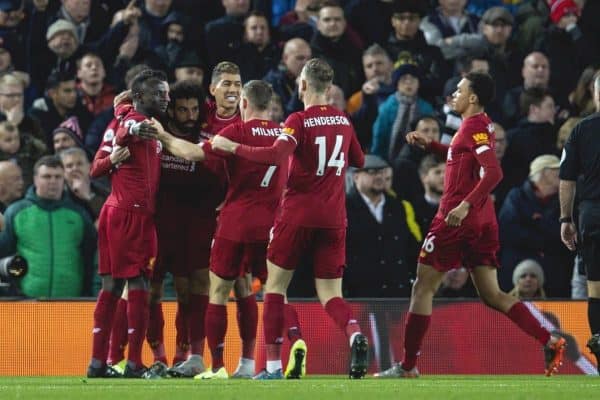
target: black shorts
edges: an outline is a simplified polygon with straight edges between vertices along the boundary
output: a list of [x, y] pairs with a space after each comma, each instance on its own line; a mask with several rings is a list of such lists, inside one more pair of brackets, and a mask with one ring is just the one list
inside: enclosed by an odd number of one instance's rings
[[588, 281], [600, 281], [600, 204], [590, 204], [590, 202], [582, 202], [579, 208], [580, 212], [579, 219], [579, 251], [583, 260]]

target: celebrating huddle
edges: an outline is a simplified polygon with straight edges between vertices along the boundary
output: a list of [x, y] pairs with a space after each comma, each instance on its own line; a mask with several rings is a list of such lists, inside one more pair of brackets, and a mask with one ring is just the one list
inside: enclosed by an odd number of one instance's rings
[[[331, 66], [319, 59], [307, 62], [302, 73], [299, 94], [306, 110], [290, 115], [283, 129], [267, 119], [272, 90], [266, 82], [248, 81], [239, 94], [240, 78], [234, 67], [220, 74], [218, 70], [232, 63], [222, 63], [215, 68], [210, 88], [217, 102], [207, 110], [216, 120], [229, 120], [227, 127], [201, 136], [218, 135], [211, 139], [178, 134], [176, 123], [163, 125], [157, 119], [166, 110], [169, 99], [168, 85], [158, 72], [144, 71], [133, 82], [129, 101], [118, 98], [115, 113], [119, 123], [114, 136], [114, 145], [129, 148], [131, 159], [118, 165], [111, 174], [113, 190], [103, 210], [99, 225], [100, 267], [103, 283], [94, 315], [94, 334], [92, 358], [88, 371], [88, 377], [108, 377], [121, 376], [114, 366], [120, 359], [107, 356], [112, 345], [113, 311], [127, 282], [127, 317], [129, 352], [123, 377], [192, 376], [201, 379], [228, 378], [223, 363], [224, 339], [227, 326], [226, 303], [231, 289], [236, 287], [243, 352], [235, 377], [254, 376], [254, 346], [257, 322], [256, 302], [250, 288], [251, 275], [266, 281], [263, 319], [267, 356], [266, 367], [254, 379], [298, 378], [305, 373], [306, 349], [295, 312], [286, 302], [286, 291], [300, 256], [311, 256], [317, 293], [327, 312], [348, 337], [351, 352], [349, 374], [352, 379], [366, 375], [368, 344], [342, 295], [342, 278], [345, 261], [345, 211], [344, 178], [347, 165], [361, 167], [365, 159], [353, 129], [343, 114], [327, 104], [326, 94], [333, 78]], [[148, 322], [148, 281], [162, 268], [180, 268], [163, 255], [163, 240], [179, 242], [198, 240], [183, 229], [162, 236], [160, 217], [165, 205], [155, 206], [156, 193], [163, 190], [162, 176], [159, 183], [162, 152], [162, 167], [178, 166], [179, 170], [194, 170], [199, 163], [228, 178], [228, 188], [216, 228], [208, 266], [187, 275], [209, 275], [209, 283], [200, 279], [199, 286], [209, 287], [208, 306], [183, 302], [178, 291], [178, 317], [186, 307], [200, 309], [187, 322], [189, 329], [178, 329], [178, 340], [189, 332], [192, 349], [189, 356], [167, 370], [163, 347], [151, 340], [156, 362], [148, 369], [141, 363], [141, 349]], [[194, 326], [205, 327], [213, 365], [205, 370], [201, 355], [204, 337], [190, 337]], [[282, 331], [287, 323], [289, 338], [293, 340], [290, 361], [284, 372], [281, 360]], [[186, 112], [176, 100], [171, 99], [170, 116]], [[187, 260], [180, 255], [179, 262], [200, 264], [203, 259], [189, 254]], [[174, 198], [171, 207], [181, 208], [180, 198]], [[195, 286], [190, 284], [188, 295], [193, 296]], [[194, 242], [186, 250], [202, 246]], [[308, 118], [318, 123], [303, 124]], [[227, 114], [232, 102], [234, 113]], [[157, 221], [158, 245], [154, 226]]]

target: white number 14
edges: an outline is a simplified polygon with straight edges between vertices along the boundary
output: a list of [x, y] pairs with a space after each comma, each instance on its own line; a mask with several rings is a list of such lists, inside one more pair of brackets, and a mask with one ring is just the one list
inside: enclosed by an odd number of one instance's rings
[[318, 163], [316, 175], [319, 176], [323, 176], [325, 171], [325, 166], [330, 167], [337, 168], [336, 175], [340, 176], [345, 165], [344, 152], [341, 152], [343, 137], [342, 135], [336, 135], [336, 139], [333, 151], [326, 165], [326, 136], [319, 136], [315, 138], [315, 143], [318, 147]]

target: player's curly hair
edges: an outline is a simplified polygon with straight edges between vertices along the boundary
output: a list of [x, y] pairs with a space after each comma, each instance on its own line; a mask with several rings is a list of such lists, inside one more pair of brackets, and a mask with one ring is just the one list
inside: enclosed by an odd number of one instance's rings
[[304, 78], [306, 79], [308, 83], [316, 92], [321, 93], [325, 91], [332, 83], [334, 76], [334, 72], [332, 68], [325, 60], [317, 58], [313, 58], [306, 63], [303, 69]]
[[202, 86], [194, 81], [185, 80], [176, 83], [171, 86], [169, 94], [170, 100], [169, 104], [169, 108], [174, 108], [176, 100], [181, 99], [197, 99], [199, 105], [203, 104], [206, 98], [206, 94]]
[[465, 77], [470, 83], [470, 87], [473, 93], [477, 96], [479, 105], [483, 107], [487, 107], [494, 100], [495, 94], [495, 85], [493, 79], [490, 75], [486, 73], [476, 72], [469, 72]]

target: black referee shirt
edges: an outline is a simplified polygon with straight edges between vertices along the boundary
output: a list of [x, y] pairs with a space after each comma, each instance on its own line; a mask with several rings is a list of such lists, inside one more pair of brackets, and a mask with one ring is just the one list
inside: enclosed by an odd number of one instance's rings
[[564, 147], [561, 159], [560, 170], [560, 180], [578, 181], [578, 177], [582, 176], [582, 184], [577, 186], [578, 197], [581, 201], [600, 200], [600, 113], [595, 113], [578, 123], [573, 130]]

